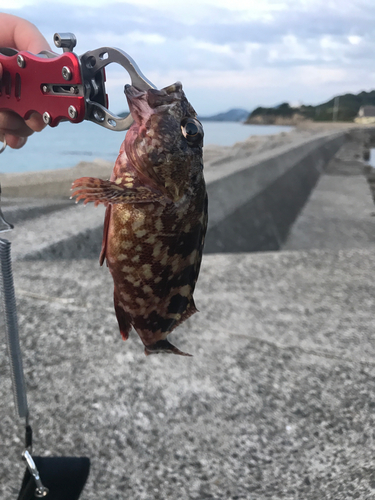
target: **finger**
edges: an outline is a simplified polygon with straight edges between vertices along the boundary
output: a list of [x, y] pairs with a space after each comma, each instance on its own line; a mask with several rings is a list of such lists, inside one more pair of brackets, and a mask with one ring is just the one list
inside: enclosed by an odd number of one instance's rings
[[43, 50], [50, 50], [49, 44], [44, 37], [33, 24], [26, 20], [10, 14], [0, 13], [0, 20], [2, 28], [1, 34], [2, 42], [2, 46], [12, 47], [18, 50], [26, 50], [35, 54], [36, 54]]
[[39, 132], [45, 128], [46, 124], [44, 123], [42, 115], [38, 113], [35, 112], [31, 114], [31, 115], [25, 122], [28, 127], [35, 132]]
[[10, 148], [15, 149], [19, 149], [23, 147], [26, 143], [27, 142], [27, 138], [25, 137], [21, 137], [6, 133], [5, 136], [6, 143]]
[[34, 132], [25, 122], [20, 116], [15, 113], [11, 111], [2, 111], [0, 114], [0, 131], [14, 135], [25, 137], [29, 136]]

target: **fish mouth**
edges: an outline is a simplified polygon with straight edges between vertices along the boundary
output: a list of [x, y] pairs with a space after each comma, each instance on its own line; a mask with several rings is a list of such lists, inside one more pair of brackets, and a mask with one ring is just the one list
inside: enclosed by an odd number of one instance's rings
[[183, 93], [182, 89], [182, 85], [179, 81], [160, 90], [151, 88], [145, 91], [140, 90], [133, 86], [128, 84], [124, 88], [124, 92], [127, 99], [131, 115], [138, 125], [140, 125], [158, 108], [162, 106], [171, 106], [175, 101], [180, 101]]
[[124, 88], [124, 92], [129, 106], [130, 113], [133, 118], [138, 125], [141, 125], [144, 120], [150, 116], [151, 112], [150, 108], [147, 102], [147, 91], [142, 91], [131, 85], [127, 84]]
[[124, 92], [126, 97], [129, 98], [138, 98], [142, 96], [146, 91], [139, 90], [135, 87], [129, 84], [126, 84], [124, 87]]

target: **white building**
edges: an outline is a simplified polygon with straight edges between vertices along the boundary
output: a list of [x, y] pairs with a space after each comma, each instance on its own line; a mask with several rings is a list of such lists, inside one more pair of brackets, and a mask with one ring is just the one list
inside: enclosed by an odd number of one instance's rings
[[362, 123], [366, 124], [375, 123], [375, 106], [371, 105], [366, 105], [360, 107], [358, 114], [354, 121], [357, 123]]

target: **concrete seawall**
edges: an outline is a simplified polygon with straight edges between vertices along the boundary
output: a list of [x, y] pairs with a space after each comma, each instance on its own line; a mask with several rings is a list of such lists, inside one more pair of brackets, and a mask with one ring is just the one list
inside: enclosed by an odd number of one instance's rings
[[209, 197], [210, 217], [205, 249], [206, 253], [227, 252], [248, 252], [280, 249], [289, 229], [307, 200], [325, 166], [345, 141], [345, 132], [337, 132], [314, 138], [292, 146], [288, 145], [256, 158], [242, 159], [222, 167], [217, 167], [206, 174]]
[[[221, 158], [209, 163], [205, 173], [209, 196], [209, 223], [205, 253], [279, 250], [290, 227], [302, 208], [325, 166], [344, 142], [345, 132], [330, 131], [294, 142], [260, 154], [239, 158]], [[48, 259], [97, 257], [100, 251], [104, 213], [101, 207], [77, 206], [67, 200], [56, 201], [57, 192], [52, 200], [45, 200], [46, 191], [37, 187], [42, 184], [41, 173], [35, 173], [35, 180], [32, 174], [28, 174], [28, 186], [18, 182], [19, 174], [3, 176], [2, 183], [4, 196], [22, 196], [40, 196], [40, 202], [26, 200], [23, 208], [21, 199], [14, 199], [4, 211], [10, 222], [17, 222], [16, 228], [9, 236], [14, 243], [15, 259]], [[56, 187], [62, 183], [65, 193], [73, 180], [83, 174], [106, 178], [109, 165], [104, 165], [104, 170], [99, 166], [89, 173], [89, 165], [84, 165], [81, 169], [71, 169], [65, 172], [59, 171], [49, 173], [52, 177], [47, 185], [51, 187], [56, 176]]]

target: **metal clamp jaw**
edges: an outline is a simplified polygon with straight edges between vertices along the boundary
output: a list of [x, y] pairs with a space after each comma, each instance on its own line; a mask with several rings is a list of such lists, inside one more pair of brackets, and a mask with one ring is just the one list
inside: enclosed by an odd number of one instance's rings
[[104, 91], [104, 76], [103, 71], [105, 67], [112, 63], [116, 63], [122, 66], [129, 74], [133, 86], [140, 90], [147, 90], [151, 88], [156, 88], [142, 73], [133, 59], [122, 50], [110, 47], [104, 47], [87, 52], [80, 57], [81, 67], [85, 88], [86, 112], [85, 119], [92, 121], [106, 128], [114, 130], [121, 131], [128, 129], [134, 121], [130, 114], [124, 118], [111, 113], [107, 108], [107, 100]]
[[34, 111], [41, 114], [45, 123], [53, 127], [58, 125], [62, 120], [77, 123], [88, 120], [111, 130], [121, 131], [128, 129], [133, 121], [130, 115], [124, 118], [116, 115], [108, 110], [108, 99], [105, 86], [105, 67], [112, 63], [117, 63], [128, 72], [133, 86], [140, 90], [147, 90], [155, 87], [142, 73], [132, 58], [122, 50], [110, 47], [103, 47], [77, 56], [73, 51], [77, 41], [73, 33], [55, 33], [54, 42], [57, 47], [63, 49], [63, 54], [57, 54], [50, 51], [44, 51], [36, 55], [23, 51], [18, 52], [14, 49], [0, 48], [0, 62], [3, 66], [3, 76], [0, 82], [0, 110], [11, 110], [27, 120]]
[[[133, 59], [126, 53], [120, 49], [109, 47], [104, 47], [89, 51], [78, 57], [81, 68], [83, 84], [83, 92], [86, 104], [86, 110], [84, 119], [88, 120], [109, 129], [119, 131], [127, 130], [133, 122], [132, 116], [122, 117], [114, 114], [108, 110], [108, 97], [105, 90], [105, 75], [104, 68], [112, 63], [116, 63], [120, 65], [128, 72], [133, 86], [140, 90], [147, 90], [151, 88], [156, 88], [142, 73]], [[63, 48], [64, 53], [68, 52], [72, 52], [77, 42], [75, 35], [71, 33], [55, 33], [54, 40], [56, 47]], [[80, 94], [80, 88], [68, 91]]]

